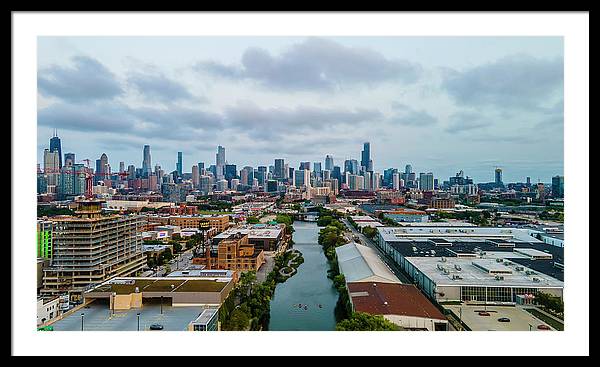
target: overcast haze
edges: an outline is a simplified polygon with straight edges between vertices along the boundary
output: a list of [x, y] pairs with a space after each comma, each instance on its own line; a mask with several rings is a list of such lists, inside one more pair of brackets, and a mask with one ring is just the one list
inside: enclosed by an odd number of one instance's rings
[[114, 171], [121, 161], [141, 168], [143, 144], [151, 144], [152, 166], [159, 164], [167, 171], [174, 171], [178, 150], [183, 152], [184, 172], [190, 172], [193, 163], [214, 164], [217, 145], [225, 146], [227, 161], [238, 166], [274, 165], [274, 158], [283, 158], [297, 169], [300, 161], [323, 162], [326, 154], [332, 155], [336, 165], [343, 166], [344, 159], [359, 159], [363, 141], [370, 141], [375, 171], [393, 167], [403, 170], [407, 163], [417, 172], [431, 172], [442, 181], [462, 169], [478, 182], [492, 181], [495, 166], [504, 168], [504, 182], [524, 181], [526, 176], [549, 183], [551, 176], [563, 173], [563, 37], [114, 37], [38, 37], [38, 159], [40, 163], [54, 128], [58, 129], [63, 153], [74, 152], [78, 161], [87, 158], [94, 161], [105, 152]]

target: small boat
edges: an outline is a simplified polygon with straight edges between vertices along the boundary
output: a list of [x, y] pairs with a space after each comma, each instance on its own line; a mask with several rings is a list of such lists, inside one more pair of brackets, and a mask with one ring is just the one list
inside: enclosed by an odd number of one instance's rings
[[307, 306], [305, 304], [304, 309], [305, 310], [307, 310]]
[[320, 304], [317, 305], [319, 306], [317, 307], [322, 308], [322, 305]]

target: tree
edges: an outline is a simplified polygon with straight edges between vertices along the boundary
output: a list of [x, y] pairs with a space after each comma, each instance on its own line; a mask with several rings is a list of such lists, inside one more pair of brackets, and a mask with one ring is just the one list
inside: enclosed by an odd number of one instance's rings
[[227, 330], [242, 331], [247, 329], [250, 319], [249, 315], [240, 308], [234, 309], [230, 315], [229, 319], [225, 326]]
[[364, 228], [363, 227], [363, 232], [368, 238], [372, 239], [376, 236], [377, 232], [377, 231], [375, 228], [368, 226]]
[[182, 245], [178, 242], [173, 242], [173, 247], [174, 253], [179, 253], [182, 249]]
[[392, 331], [401, 330], [398, 326], [392, 323], [380, 315], [373, 315], [362, 312], [355, 312], [350, 318], [340, 321], [336, 326], [336, 330], [341, 331]]
[[255, 224], [259, 223], [259, 219], [257, 217], [253, 216], [249, 216], [248, 218], [247, 216], [246, 222], [249, 224]]

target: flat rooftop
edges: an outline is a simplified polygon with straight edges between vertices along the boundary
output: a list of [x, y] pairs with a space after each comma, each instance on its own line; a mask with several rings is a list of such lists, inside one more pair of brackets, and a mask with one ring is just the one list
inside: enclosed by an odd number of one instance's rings
[[137, 278], [116, 278], [109, 280], [86, 292], [86, 294], [93, 293], [107, 293], [127, 294], [134, 293], [137, 288], [140, 293], [149, 292], [221, 292], [231, 279], [229, 278], [218, 279], [218, 278], [211, 279], [196, 277], [151, 277], [145, 278], [139, 277]]
[[244, 235], [248, 235], [249, 239], [276, 239], [280, 236], [282, 232], [282, 228], [279, 226], [269, 226], [264, 228], [256, 227], [251, 227], [245, 226], [241, 227], [231, 228], [213, 237], [213, 239], [225, 239], [234, 234], [239, 233]]
[[382, 315], [401, 315], [435, 319], [446, 320], [443, 314], [412, 284], [401, 284], [363, 282], [359, 283], [348, 283], [348, 291], [352, 302], [356, 311]]
[[[443, 305], [444, 308], [452, 310], [456, 316], [462, 315], [462, 321], [466, 323], [472, 331], [529, 331], [529, 324], [532, 331], [545, 331], [537, 329], [538, 325], [542, 325], [551, 326], [536, 318], [519, 306], [514, 307], [508, 306], [486, 306], [485, 309], [491, 316], [479, 316], [478, 311], [485, 311], [482, 305], [464, 305]], [[499, 322], [497, 318], [508, 317], [511, 322]]]
[[163, 326], [163, 331], [186, 331], [189, 323], [199, 317], [206, 308], [193, 306], [185, 307], [173, 307], [165, 302], [162, 307], [163, 313], [160, 312], [161, 307], [159, 303], [144, 302], [142, 307], [137, 309], [121, 310], [115, 310], [113, 314], [109, 308], [107, 300], [96, 300], [88, 306], [52, 324], [55, 331], [81, 331], [81, 313], [84, 313], [84, 331], [137, 331], [137, 313], [140, 312], [140, 331], [148, 331], [151, 324], [159, 324]]
[[[448, 258], [428, 257], [407, 257], [406, 260], [439, 286], [478, 286], [501, 287], [542, 288], [563, 288], [564, 284], [562, 281], [509, 260], [505, 260], [501, 263], [493, 259], [467, 259], [455, 257]], [[504, 280], [497, 280], [495, 276], [503, 276]], [[517, 271], [517, 266], [523, 269]], [[502, 270], [502, 274], [497, 273]]]
[[484, 239], [489, 240], [500, 239], [517, 241], [538, 242], [542, 242], [529, 235], [528, 229], [520, 229], [505, 227], [467, 227], [463, 228], [454, 226], [440, 226], [438, 227], [379, 227], [378, 230], [383, 239], [387, 242], [399, 241], [405, 239], [442, 237], [449, 240], [454, 239]]
[[401, 283], [400, 281], [380, 258], [376, 251], [367, 246], [355, 243], [351, 243], [335, 248], [338, 260], [340, 271], [344, 276], [347, 282], [374, 282], [397, 283]]

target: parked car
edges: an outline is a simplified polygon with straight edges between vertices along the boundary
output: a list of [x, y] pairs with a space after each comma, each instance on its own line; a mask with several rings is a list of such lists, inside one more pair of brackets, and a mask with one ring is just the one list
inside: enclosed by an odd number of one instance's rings
[[497, 319], [499, 320], [497, 321], [502, 322], [510, 322], [510, 319], [506, 317], [502, 317]]
[[551, 328], [549, 326], [542, 324], [540, 325], [539, 326], [538, 324], [537, 329], [542, 330], [551, 330]]
[[149, 329], [152, 330], [163, 330], [163, 325], [159, 324], [153, 324], [151, 325], [150, 325]]
[[480, 316], [490, 316], [490, 313], [489, 312], [481, 311], [477, 314]]

